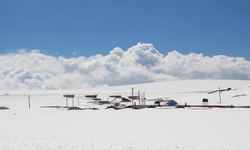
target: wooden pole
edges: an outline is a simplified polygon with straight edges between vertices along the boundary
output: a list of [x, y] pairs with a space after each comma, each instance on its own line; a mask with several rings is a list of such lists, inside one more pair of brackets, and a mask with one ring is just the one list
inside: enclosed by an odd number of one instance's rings
[[133, 93], [134, 87], [130, 89], [132, 89], [132, 107], [133, 105]]
[[78, 107], [80, 105], [79, 100], [79, 94], [78, 97]]
[[219, 88], [219, 93], [220, 105], [221, 103], [221, 95], [220, 86]]
[[28, 95], [28, 100], [29, 110], [31, 108], [30, 105], [30, 95]]
[[141, 99], [141, 104], [144, 105], [143, 103], [143, 99], [141, 98], [143, 98], [142, 93], [140, 97]]
[[139, 104], [140, 106], [140, 90], [138, 90], [138, 92]]
[[145, 93], [143, 91], [143, 99], [144, 105], [146, 105], [145, 98]]

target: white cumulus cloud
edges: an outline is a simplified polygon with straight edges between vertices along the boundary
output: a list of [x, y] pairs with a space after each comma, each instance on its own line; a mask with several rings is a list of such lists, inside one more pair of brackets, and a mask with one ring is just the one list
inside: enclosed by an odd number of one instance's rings
[[107, 85], [118, 85], [142, 83], [158, 81], [185, 79], [241, 79], [250, 80], [250, 62], [241, 57], [231, 57], [220, 55], [209, 57], [198, 54], [191, 53], [187, 55], [184, 55], [176, 51], [170, 52], [165, 56], [155, 49], [152, 44], [146, 43], [139, 43], [126, 50], [122, 50], [121, 48], [117, 47], [110, 51], [109, 55], [103, 56], [99, 54], [94, 56], [86, 57], [81, 56], [76, 58], [65, 58], [61, 56], [58, 57], [46, 55], [37, 50], [28, 51], [24, 49], [16, 50], [0, 56], [0, 89], [69, 89], [78, 88]]

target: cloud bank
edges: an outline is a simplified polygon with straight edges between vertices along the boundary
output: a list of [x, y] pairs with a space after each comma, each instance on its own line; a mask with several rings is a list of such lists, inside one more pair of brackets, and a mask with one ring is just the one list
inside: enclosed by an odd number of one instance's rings
[[191, 53], [187, 55], [184, 55], [176, 51], [169, 52], [166, 56], [162, 55], [159, 51], [154, 48], [152, 44], [144, 43], [139, 43], [125, 51], [118, 47], [114, 48], [109, 55], [104, 56], [98, 55], [87, 57], [69, 58], [49, 56], [42, 53], [38, 50], [34, 50], [28, 51], [24, 49], [18, 50], [14, 52], [9, 52], [8, 54], [0, 55], [0, 89], [55, 89], [75, 89], [106, 85], [111, 86], [116, 85], [133, 84], [160, 81], [186, 79], [239, 79], [250, 80], [250, 62], [241, 57], [231, 57], [220, 55], [209, 57], [198, 54]]

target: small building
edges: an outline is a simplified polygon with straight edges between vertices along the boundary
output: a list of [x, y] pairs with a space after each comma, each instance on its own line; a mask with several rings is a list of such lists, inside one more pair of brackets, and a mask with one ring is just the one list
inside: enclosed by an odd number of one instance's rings
[[63, 95], [63, 97], [66, 97], [66, 107], [68, 107], [68, 98], [71, 98], [72, 100], [72, 106], [74, 106], [74, 99], [75, 95], [70, 95], [66, 94], [68, 95]]
[[207, 98], [203, 98], [202, 101], [202, 105], [208, 105], [208, 99]]
[[176, 106], [177, 104], [177, 102], [173, 100], [167, 100], [167, 105], [172, 106]]

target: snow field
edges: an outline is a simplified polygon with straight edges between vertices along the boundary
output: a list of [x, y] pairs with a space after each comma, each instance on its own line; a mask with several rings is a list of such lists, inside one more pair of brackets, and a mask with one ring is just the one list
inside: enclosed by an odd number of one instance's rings
[[[5, 106], [11, 108], [8, 110], [0, 110], [0, 118], [1, 122], [0, 131], [0, 150], [66, 150], [70, 149], [79, 150], [115, 150], [119, 149], [142, 150], [201, 150], [250, 150], [250, 122], [248, 118], [250, 113], [250, 109], [234, 108], [221, 109], [217, 108], [196, 108], [174, 109], [166, 109], [162, 108], [137, 110], [127, 109], [121, 110], [105, 109], [106, 105], [97, 105], [89, 103], [84, 97], [84, 93], [91, 94], [98, 94], [98, 97], [106, 100], [108, 95], [121, 94], [126, 97], [131, 94], [131, 87], [145, 91], [147, 99], [152, 99], [162, 97], [168, 97], [175, 100], [181, 104], [201, 104], [201, 100], [205, 97], [209, 99], [209, 104], [218, 104], [219, 100], [218, 93], [212, 94], [208, 94], [204, 91], [216, 90], [220, 85], [222, 89], [230, 87], [235, 90], [222, 93], [222, 105], [250, 105], [250, 97], [249, 81], [213, 81], [177, 81], [153, 83], [138, 85], [132, 85], [99, 89], [94, 89], [63, 91], [0, 91], [0, 106]], [[39, 108], [42, 106], [65, 106], [65, 98], [61, 95], [73, 93], [80, 96], [80, 107], [85, 108], [90, 108], [95, 107], [101, 110], [77, 110], [69, 111], [65, 109]], [[31, 109], [28, 109], [28, 100], [27, 95], [31, 95]], [[247, 94], [243, 96], [232, 98], [235, 95], [241, 94]], [[77, 98], [75, 98], [75, 105], [77, 105]], [[148, 105], [154, 101], [147, 101]], [[70, 99], [68, 104], [72, 105]]]

